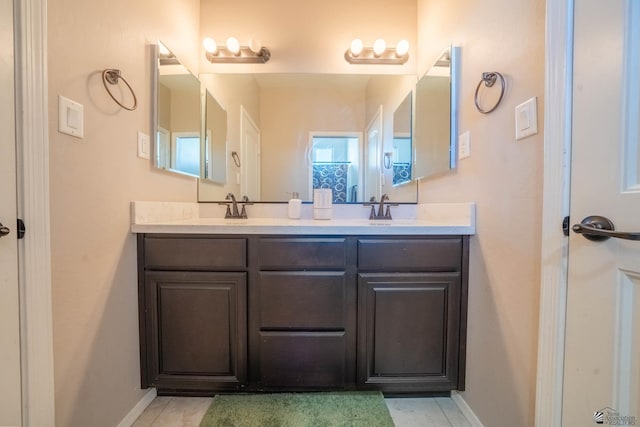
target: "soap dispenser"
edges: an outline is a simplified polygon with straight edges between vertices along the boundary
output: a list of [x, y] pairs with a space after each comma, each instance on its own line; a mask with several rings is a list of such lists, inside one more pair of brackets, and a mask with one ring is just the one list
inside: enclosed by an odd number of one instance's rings
[[288, 219], [300, 219], [302, 207], [301, 206], [302, 203], [298, 192], [293, 192], [291, 198], [288, 203]]

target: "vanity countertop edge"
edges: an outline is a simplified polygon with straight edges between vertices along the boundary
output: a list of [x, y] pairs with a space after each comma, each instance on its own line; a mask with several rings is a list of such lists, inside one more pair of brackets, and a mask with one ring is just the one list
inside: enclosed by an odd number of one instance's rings
[[333, 218], [328, 220], [311, 220], [311, 206], [303, 206], [303, 219], [286, 219], [286, 204], [258, 204], [251, 206], [248, 219], [224, 219], [224, 212], [220, 206], [209, 204], [170, 202], [133, 201], [131, 205], [131, 233], [209, 234], [270, 234], [293, 235], [301, 234], [314, 235], [475, 235], [475, 203], [432, 203], [396, 206], [392, 209], [396, 212], [393, 220], [369, 220], [366, 216], [367, 212], [362, 205], [334, 205]]

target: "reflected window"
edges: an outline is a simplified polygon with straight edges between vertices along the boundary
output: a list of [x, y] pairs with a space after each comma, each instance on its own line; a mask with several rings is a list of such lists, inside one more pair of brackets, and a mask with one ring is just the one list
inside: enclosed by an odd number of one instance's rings
[[358, 202], [358, 186], [362, 172], [361, 161], [361, 136], [357, 135], [351, 136], [332, 136], [316, 134], [311, 137], [311, 179], [312, 189], [327, 188], [332, 189], [334, 203]]
[[172, 165], [172, 169], [192, 175], [199, 176], [200, 172], [200, 138], [198, 133], [174, 133], [173, 147], [175, 163]]

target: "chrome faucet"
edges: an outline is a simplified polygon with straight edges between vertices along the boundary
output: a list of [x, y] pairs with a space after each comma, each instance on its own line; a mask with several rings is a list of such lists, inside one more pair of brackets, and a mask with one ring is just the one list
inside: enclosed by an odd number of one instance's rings
[[[233, 193], [228, 193], [225, 198], [225, 200], [230, 200], [232, 205], [232, 212], [230, 216], [231, 217], [236, 218], [240, 217], [240, 214], [238, 210], [237, 202]], [[229, 206], [228, 203], [227, 206]], [[227, 217], [226, 215], [225, 218]]]
[[[225, 215], [225, 219], [231, 218], [238, 219], [246, 219], [247, 215], [245, 205], [250, 204], [247, 196], [243, 196], [242, 200], [239, 203], [236, 199], [233, 193], [228, 193], [225, 198], [226, 202], [221, 202], [217, 204], [221, 205], [225, 205], [227, 207]], [[242, 208], [241, 213], [238, 208], [238, 203], [242, 204]]]
[[375, 208], [376, 200], [375, 196], [371, 196], [369, 203], [364, 204], [365, 207], [371, 206], [371, 210], [369, 218], [371, 220], [391, 220], [392, 218], [390, 208], [392, 206], [397, 206], [397, 204], [385, 203], [389, 201], [389, 197], [386, 193], [382, 195], [378, 204], [378, 210], [377, 214]]
[[[377, 217], [384, 217], [385, 215], [384, 206], [385, 208], [385, 201], [388, 201], [389, 199], [388, 195], [385, 192], [381, 197], [379, 203]], [[390, 210], [388, 206], [387, 209], [387, 213], [389, 217], [389, 219], [391, 219]]]

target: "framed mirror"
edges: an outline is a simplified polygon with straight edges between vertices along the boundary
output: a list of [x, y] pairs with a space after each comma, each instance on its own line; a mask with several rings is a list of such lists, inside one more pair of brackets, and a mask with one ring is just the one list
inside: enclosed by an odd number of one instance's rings
[[457, 153], [457, 102], [459, 47], [450, 46], [446, 49], [425, 74], [419, 80], [416, 87], [414, 138], [414, 179], [425, 178], [445, 172], [456, 167]]
[[[248, 196], [253, 201], [286, 202], [295, 191], [303, 201], [312, 201], [313, 187], [322, 186], [334, 189], [334, 203], [360, 203], [384, 192], [390, 193], [391, 201], [403, 203], [417, 203], [417, 193], [408, 191], [395, 195], [392, 187], [380, 189], [382, 165], [382, 146], [387, 152], [391, 150], [393, 112], [399, 102], [415, 87], [416, 75], [296, 74], [206, 74], [198, 76], [208, 91], [225, 106], [228, 114], [228, 136], [227, 161], [231, 152], [239, 153], [238, 166], [233, 162], [228, 163], [230, 180], [223, 187], [202, 181], [199, 185], [199, 201], [220, 201], [229, 192]], [[366, 152], [369, 146], [367, 126], [378, 112], [380, 105], [384, 105], [385, 116], [380, 118], [380, 129], [378, 133], [380, 153], [369, 157]], [[377, 175], [378, 188], [365, 184], [371, 158]]]
[[153, 114], [154, 146], [153, 159], [154, 165], [158, 168], [173, 172], [197, 177], [201, 176], [201, 87], [199, 79], [189, 71], [163, 43], [159, 42], [154, 50], [155, 78], [153, 95], [155, 108]]

